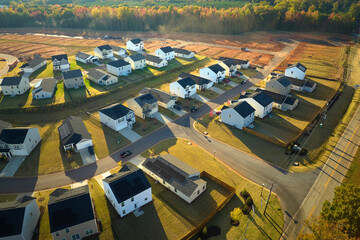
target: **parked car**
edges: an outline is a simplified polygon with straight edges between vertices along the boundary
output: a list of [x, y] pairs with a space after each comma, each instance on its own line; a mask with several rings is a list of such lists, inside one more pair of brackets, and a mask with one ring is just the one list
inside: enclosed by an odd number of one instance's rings
[[224, 79], [223, 80], [224, 83], [229, 83], [231, 80], [227, 78], [226, 78]]
[[123, 158], [124, 158], [132, 154], [132, 152], [128, 150], [120, 154], [120, 157]]
[[178, 100], [174, 102], [176, 103], [174, 104], [180, 105], [181, 103], [182, 102]]
[[198, 110], [198, 106], [195, 106], [191, 108], [191, 112], [194, 112]]
[[242, 80], [240, 84], [245, 84], [247, 81], [248, 80]]
[[173, 108], [180, 111], [182, 109], [181, 106], [176, 104], [176, 105], [173, 106]]
[[216, 111], [215, 114], [217, 115], [221, 115], [221, 111]]
[[90, 155], [94, 155], [94, 150], [92, 146], [89, 146], [88, 149], [88, 151]]

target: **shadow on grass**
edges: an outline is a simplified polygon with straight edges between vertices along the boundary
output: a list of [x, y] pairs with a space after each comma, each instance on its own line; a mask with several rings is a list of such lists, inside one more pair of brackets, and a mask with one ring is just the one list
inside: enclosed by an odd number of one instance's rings
[[30, 89], [21, 95], [11, 96], [4, 96], [1, 92], [0, 99], [0, 109], [3, 108], [22, 108], [26, 103], [30, 94], [31, 94], [31, 90]]

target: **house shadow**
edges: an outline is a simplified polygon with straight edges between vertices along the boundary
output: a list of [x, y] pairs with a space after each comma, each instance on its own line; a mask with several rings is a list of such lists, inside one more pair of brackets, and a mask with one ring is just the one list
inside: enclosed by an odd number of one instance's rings
[[31, 88], [24, 93], [20, 95], [12, 96], [3, 95], [1, 92], [0, 99], [0, 108], [20, 108], [24, 107], [29, 97], [30, 94], [31, 96]]
[[[91, 80], [87, 79], [87, 80], [89, 83], [89, 85], [90, 87], [95, 89], [100, 92], [106, 92], [108, 91], [105, 87], [107, 86], [102, 86], [98, 84]], [[109, 86], [113, 86], [115, 85], [111, 85]]]
[[32, 75], [29, 76], [29, 80], [32, 80], [38, 78], [38, 76], [52, 63], [46, 62], [48, 63], [34, 72], [30, 74]]

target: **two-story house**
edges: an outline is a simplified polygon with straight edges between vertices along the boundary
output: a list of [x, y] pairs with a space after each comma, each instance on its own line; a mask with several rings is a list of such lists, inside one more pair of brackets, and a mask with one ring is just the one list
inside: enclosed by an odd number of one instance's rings
[[225, 59], [227, 60], [220, 60], [219, 59], [218, 64], [225, 69], [225, 75], [229, 77], [232, 77], [236, 75], [237, 69], [237, 65], [234, 60], [230, 59]]
[[32, 73], [39, 69], [47, 64], [47, 61], [43, 58], [39, 57], [35, 57], [35, 58], [29, 61], [21, 66], [20, 65], [20, 70], [24, 72], [25, 73]]
[[121, 104], [118, 104], [104, 108], [99, 111], [100, 121], [100, 122], [109, 127], [115, 131], [119, 131], [127, 127], [131, 129], [136, 120], [134, 111], [126, 107]]
[[210, 89], [213, 85], [213, 82], [207, 79], [197, 76], [187, 73], [183, 72], [179, 75], [178, 80], [179, 78], [179, 80], [184, 78], [189, 77], [196, 83], [196, 88], [199, 90], [206, 90]]
[[153, 118], [154, 114], [158, 112], [158, 101], [151, 93], [147, 93], [134, 98], [130, 99], [127, 101], [128, 107], [134, 111], [136, 116], [137, 116], [143, 119], [149, 118]]
[[273, 102], [273, 107], [276, 108], [277, 108], [283, 111], [291, 110], [295, 109], [299, 102], [299, 100], [293, 97], [287, 96], [289, 95], [284, 95], [277, 93], [265, 90], [258, 89], [255, 91], [260, 91], [264, 93], [268, 96], [272, 98]]
[[106, 86], [117, 83], [118, 81], [118, 77], [112, 75], [100, 69], [89, 69], [87, 74], [87, 78], [91, 81], [92, 81], [100, 85], [101, 86]]
[[162, 47], [158, 49], [155, 51], [155, 55], [161, 58], [162, 59], [169, 61], [175, 58], [175, 53], [173, 49], [169, 46], [165, 47]]
[[247, 69], [249, 66], [249, 61], [245, 60], [238, 59], [225, 57], [221, 57], [217, 60], [222, 61], [224, 61], [229, 59], [233, 61], [236, 64], [237, 68], [238, 69]]
[[267, 82], [266, 83], [265, 90], [277, 93], [283, 95], [288, 95], [290, 92], [292, 88], [292, 83], [284, 76], [280, 76], [276, 77]]
[[131, 67], [133, 70], [142, 69], [146, 67], [146, 61], [145, 57], [141, 54], [134, 54], [136, 55], [131, 55], [125, 58], [124, 60], [132, 65], [131, 66]]
[[144, 45], [143, 41], [139, 38], [134, 38], [136, 39], [132, 39], [128, 41], [127, 40], [126, 46], [128, 50], [135, 51], [142, 51], [144, 49]]
[[184, 99], [186, 98], [190, 98], [196, 94], [196, 84], [194, 80], [193, 81], [190, 77], [186, 77], [184, 78], [179, 80], [175, 82], [170, 83], [170, 93], [174, 94]]
[[219, 117], [219, 121], [224, 123], [242, 130], [243, 127], [246, 127], [250, 125], [254, 120], [255, 110], [250, 104], [245, 101], [237, 103], [236, 103], [229, 106], [223, 106], [221, 110], [221, 113]]
[[95, 56], [100, 58], [103, 59], [110, 59], [114, 57], [113, 54], [113, 49], [109, 46], [111, 45], [101, 45], [103, 46], [99, 46], [94, 49]]
[[66, 71], [62, 72], [64, 85], [67, 89], [71, 89], [72, 88], [76, 89], [80, 87], [85, 86], [83, 77], [82, 73], [80, 69], [78, 69], [76, 70]]
[[302, 80], [304, 80], [304, 79], [306, 75], [307, 68], [303, 65], [301, 63], [297, 63], [288, 66], [285, 71], [285, 76], [288, 77], [294, 78]]
[[36, 83], [33, 89], [32, 90], [32, 94], [34, 99], [41, 99], [52, 98], [53, 95], [56, 89], [57, 83], [57, 81], [53, 78], [45, 78]]
[[184, 49], [178, 48], [173, 48], [175, 56], [176, 57], [184, 58], [189, 59], [194, 57], [194, 52]]
[[132, 67], [130, 63], [120, 59], [121, 60], [111, 61], [113, 62], [108, 62], [106, 66], [107, 66], [107, 71], [112, 74], [118, 76], [126, 76], [131, 73], [132, 69]]
[[116, 46], [112, 45], [111, 45], [109, 46], [113, 49], [113, 53], [117, 55], [122, 57], [126, 57], [126, 49]]
[[214, 65], [200, 69], [199, 74], [200, 72], [200, 77], [207, 79], [215, 83], [218, 83], [222, 81], [225, 77], [225, 69], [218, 64], [214, 64]]
[[263, 118], [268, 115], [272, 111], [273, 105], [273, 99], [264, 93], [262, 92], [256, 92], [254, 93], [247, 93], [243, 95], [240, 95], [238, 102], [242, 102], [245, 101], [251, 105], [255, 110], [255, 117]]
[[168, 64], [167, 60], [160, 58], [160, 57], [148, 54], [146, 56], [145, 54], [146, 64], [154, 67], [161, 68], [167, 66]]
[[68, 60], [68, 56], [65, 54], [61, 54], [63, 55], [58, 55], [52, 56], [52, 60], [53, 68], [54, 71], [66, 71], [70, 70], [70, 64]]
[[86, 64], [97, 62], [99, 59], [100, 58], [83, 52], [78, 52], [75, 57], [77, 62], [78, 61]]
[[140, 94], [144, 94], [151, 93], [158, 101], [158, 105], [164, 108], [168, 109], [174, 106], [177, 99], [177, 97], [176, 95], [165, 92], [159, 89], [153, 88], [145, 88], [140, 91]]
[[10, 96], [22, 95], [23, 94], [31, 88], [28, 78], [20, 77], [4, 77], [0, 84], [0, 85], [3, 95]]

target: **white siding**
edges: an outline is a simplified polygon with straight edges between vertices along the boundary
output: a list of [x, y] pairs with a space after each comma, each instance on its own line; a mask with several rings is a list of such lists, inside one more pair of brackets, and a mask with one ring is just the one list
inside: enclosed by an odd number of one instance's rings
[[218, 72], [218, 74], [214, 73], [213, 71], [206, 67], [207, 68], [204, 68], [200, 69], [199, 74], [200, 72], [200, 77], [202, 77], [211, 81], [215, 83], [217, 83], [225, 78], [225, 71], [223, 72]]
[[130, 41], [129, 40], [126, 44], [128, 50], [136, 51], [140, 51], [144, 49], [144, 45], [142, 40], [139, 44], [134, 45], [136, 44], [134, 44]]
[[[109, 127], [115, 131], [119, 131], [124, 128], [129, 127], [131, 128], [132, 126], [135, 122], [135, 115], [134, 113], [130, 113], [123, 117], [115, 120], [109, 117], [101, 112], [99, 112], [100, 118], [100, 122], [104, 124]], [[131, 118], [131, 122], [128, 121], [129, 118]]]
[[76, 149], [79, 150], [84, 149], [88, 147], [93, 146], [92, 140], [90, 139], [84, 139], [82, 140], [76, 144]]
[[173, 59], [175, 58], [175, 54], [174, 51], [168, 52], [169, 53], [164, 53], [161, 49], [157, 49], [155, 52], [155, 55], [161, 58], [162, 59], [164, 59], [168, 61]]
[[22, 78], [19, 84], [20, 85], [6, 86], [1, 86], [1, 89], [3, 93], [3, 95], [13, 96], [25, 94], [24, 93], [31, 88], [28, 78]]
[[305, 78], [305, 72], [302, 71], [296, 67], [291, 67], [293, 68], [287, 68], [285, 71], [285, 76], [295, 78], [302, 80]]
[[232, 108], [228, 108], [223, 110], [222, 111], [219, 118], [220, 121], [227, 124], [231, 126], [233, 126], [239, 129], [242, 129], [244, 126], [245, 125], [244, 118], [239, 114]]
[[126, 76], [131, 73], [132, 70], [131, 65], [127, 65], [120, 67], [117, 68], [107, 64], [106, 67], [107, 65], [107, 70], [108, 72], [117, 76]]
[[[52, 236], [54, 240], [60, 240], [64, 239], [68, 240], [72, 240], [72, 236], [78, 234], [82, 240], [84, 238], [95, 234], [99, 232], [98, 231], [96, 221], [97, 220], [93, 219], [92, 220], [73, 226], [68, 228], [70, 232], [66, 233], [65, 229], [58, 231], [59, 235], [60, 236], [56, 236], [55, 232], [51, 233]], [[89, 230], [90, 229], [94, 232], [91, 234], [86, 235], [86, 231]]]
[[177, 82], [174, 82], [170, 83], [170, 93], [174, 94], [182, 98], [188, 98], [194, 96], [196, 93], [196, 85], [189, 87], [187, 88], [189, 89], [185, 89]]
[[37, 204], [35, 198], [31, 203], [27, 205], [25, 210], [24, 217], [23, 225], [22, 229], [22, 233], [23, 239], [27, 240], [31, 240], [33, 236], [35, 228], [36, 228], [40, 215], [40, 211]]

